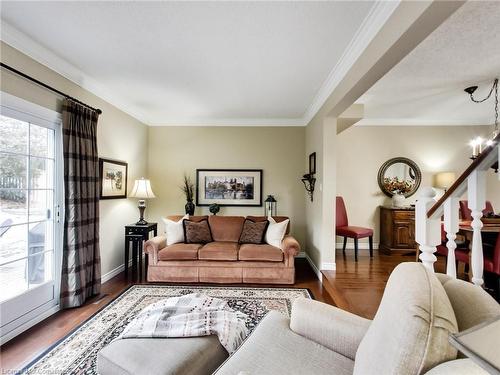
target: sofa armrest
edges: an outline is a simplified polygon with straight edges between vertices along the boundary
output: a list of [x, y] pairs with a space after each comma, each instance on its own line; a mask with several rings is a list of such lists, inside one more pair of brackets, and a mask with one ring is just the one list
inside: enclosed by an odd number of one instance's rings
[[328, 348], [353, 360], [355, 359], [357, 349], [369, 326], [371, 321], [324, 303], [304, 298], [300, 298], [293, 301], [290, 325], [291, 330], [300, 335]]
[[283, 252], [285, 256], [285, 262], [287, 266], [292, 267], [294, 264], [294, 258], [300, 251], [300, 244], [293, 236], [287, 235], [283, 238], [282, 244]]
[[152, 238], [145, 242], [144, 248], [144, 252], [148, 254], [149, 254], [150, 265], [151, 264], [157, 264], [158, 260], [158, 251], [166, 247], [166, 236], [162, 235], [160, 235]]

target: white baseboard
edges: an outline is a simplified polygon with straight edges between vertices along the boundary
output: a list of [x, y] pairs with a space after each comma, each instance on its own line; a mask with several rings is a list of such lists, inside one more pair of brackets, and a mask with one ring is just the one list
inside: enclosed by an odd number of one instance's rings
[[332, 270], [332, 271], [336, 270], [336, 263], [334, 262], [323, 262], [321, 268], [323, 270]]
[[[359, 242], [358, 248], [361, 250], [369, 250], [369, 244], [364, 242]], [[354, 244], [352, 240], [348, 240], [346, 247], [347, 250], [354, 250]], [[340, 243], [336, 243], [336, 249], [342, 249], [343, 245], [343, 244], [341, 241]], [[379, 243], [374, 243], [373, 245], [373, 249], [375, 250], [379, 248]]]
[[45, 319], [49, 317], [60, 310], [59, 306], [55, 306], [42, 313], [34, 318], [14, 329], [5, 334], [0, 337], [0, 345], [4, 345], [7, 342], [40, 322]]
[[[101, 276], [101, 284], [106, 282], [108, 281], [120, 273], [124, 271], [124, 264], [121, 264], [121, 265], [113, 269], [105, 274]], [[129, 260], [129, 268], [133, 267], [132, 266], [132, 260], [133, 259]]]
[[[320, 281], [322, 281], [322, 275], [321, 271], [320, 271], [306, 252], [302, 251], [295, 257], [300, 258], [305, 258], [308, 262], [317, 276]], [[325, 262], [321, 264], [321, 270], [335, 270], [336, 266], [335, 262]]]
[[316, 275], [316, 276], [322, 283], [323, 279], [323, 275], [316, 265], [314, 263], [307, 253], [304, 253], [305, 257], [307, 260], [307, 261], [313, 270]]

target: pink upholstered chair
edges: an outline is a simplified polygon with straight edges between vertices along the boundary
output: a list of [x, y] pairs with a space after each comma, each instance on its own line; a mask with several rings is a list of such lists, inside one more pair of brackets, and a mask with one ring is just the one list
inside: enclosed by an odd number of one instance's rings
[[337, 195], [336, 200], [336, 236], [344, 236], [343, 247], [343, 252], [345, 253], [346, 246], [347, 242], [347, 238], [353, 238], [355, 247], [355, 261], [359, 260], [358, 259], [358, 241], [359, 239], [368, 237], [369, 241], [370, 257], [374, 256], [373, 255], [373, 230], [369, 228], [360, 227], [354, 226], [350, 226], [348, 222], [348, 218], [343, 198]]
[[[465, 221], [472, 221], [471, 211], [468, 207], [468, 201], [466, 200], [462, 200], [459, 202], [460, 206], [460, 215], [462, 220]], [[483, 215], [485, 215], [491, 212], [494, 212], [494, 209], [490, 201], [486, 201], [485, 204], [485, 208], [483, 211]]]

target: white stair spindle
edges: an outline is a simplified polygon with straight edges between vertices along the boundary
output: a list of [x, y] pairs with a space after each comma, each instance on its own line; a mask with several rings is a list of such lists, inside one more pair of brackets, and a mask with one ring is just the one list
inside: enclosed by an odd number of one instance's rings
[[429, 210], [436, 202], [434, 198], [436, 194], [434, 190], [428, 186], [422, 189], [421, 194], [416, 204], [415, 212], [416, 220], [416, 229], [415, 236], [421, 252], [419, 258], [426, 267], [434, 272], [434, 264], [437, 259], [435, 255], [436, 247], [441, 241], [441, 233], [440, 218], [437, 219], [427, 218], [427, 213]]
[[468, 178], [468, 206], [471, 211], [471, 215], [473, 219], [471, 226], [473, 230], [471, 260], [472, 282], [476, 285], [482, 286], [483, 282], [483, 266], [484, 268], [483, 251], [481, 229], [483, 225], [481, 218], [483, 215], [482, 211], [485, 207], [486, 193], [486, 172], [484, 171], [474, 170]]
[[444, 206], [444, 229], [447, 235], [448, 240], [446, 244], [448, 251], [446, 272], [450, 277], [456, 278], [456, 271], [455, 250], [457, 246], [455, 241], [456, 239], [456, 234], [459, 229], [459, 199], [454, 197], [450, 197], [445, 201]]

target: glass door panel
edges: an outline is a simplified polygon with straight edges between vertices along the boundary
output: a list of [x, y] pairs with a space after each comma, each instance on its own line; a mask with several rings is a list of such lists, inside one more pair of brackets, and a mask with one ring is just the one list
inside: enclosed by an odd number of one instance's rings
[[55, 213], [59, 203], [58, 199], [62, 194], [58, 191], [56, 161], [62, 158], [56, 158], [56, 151], [61, 149], [55, 146], [60, 139], [60, 128], [56, 123], [45, 126], [37, 124], [35, 117], [33, 122], [24, 120], [26, 114], [20, 113], [18, 120], [14, 112], [13, 116], [0, 115], [0, 297], [0, 327], [3, 335], [5, 330], [11, 330], [25, 323], [25, 317], [38, 313], [43, 306], [56, 306], [58, 302], [57, 293], [59, 278], [56, 269], [56, 255], [61, 253], [57, 238], [60, 228]]

